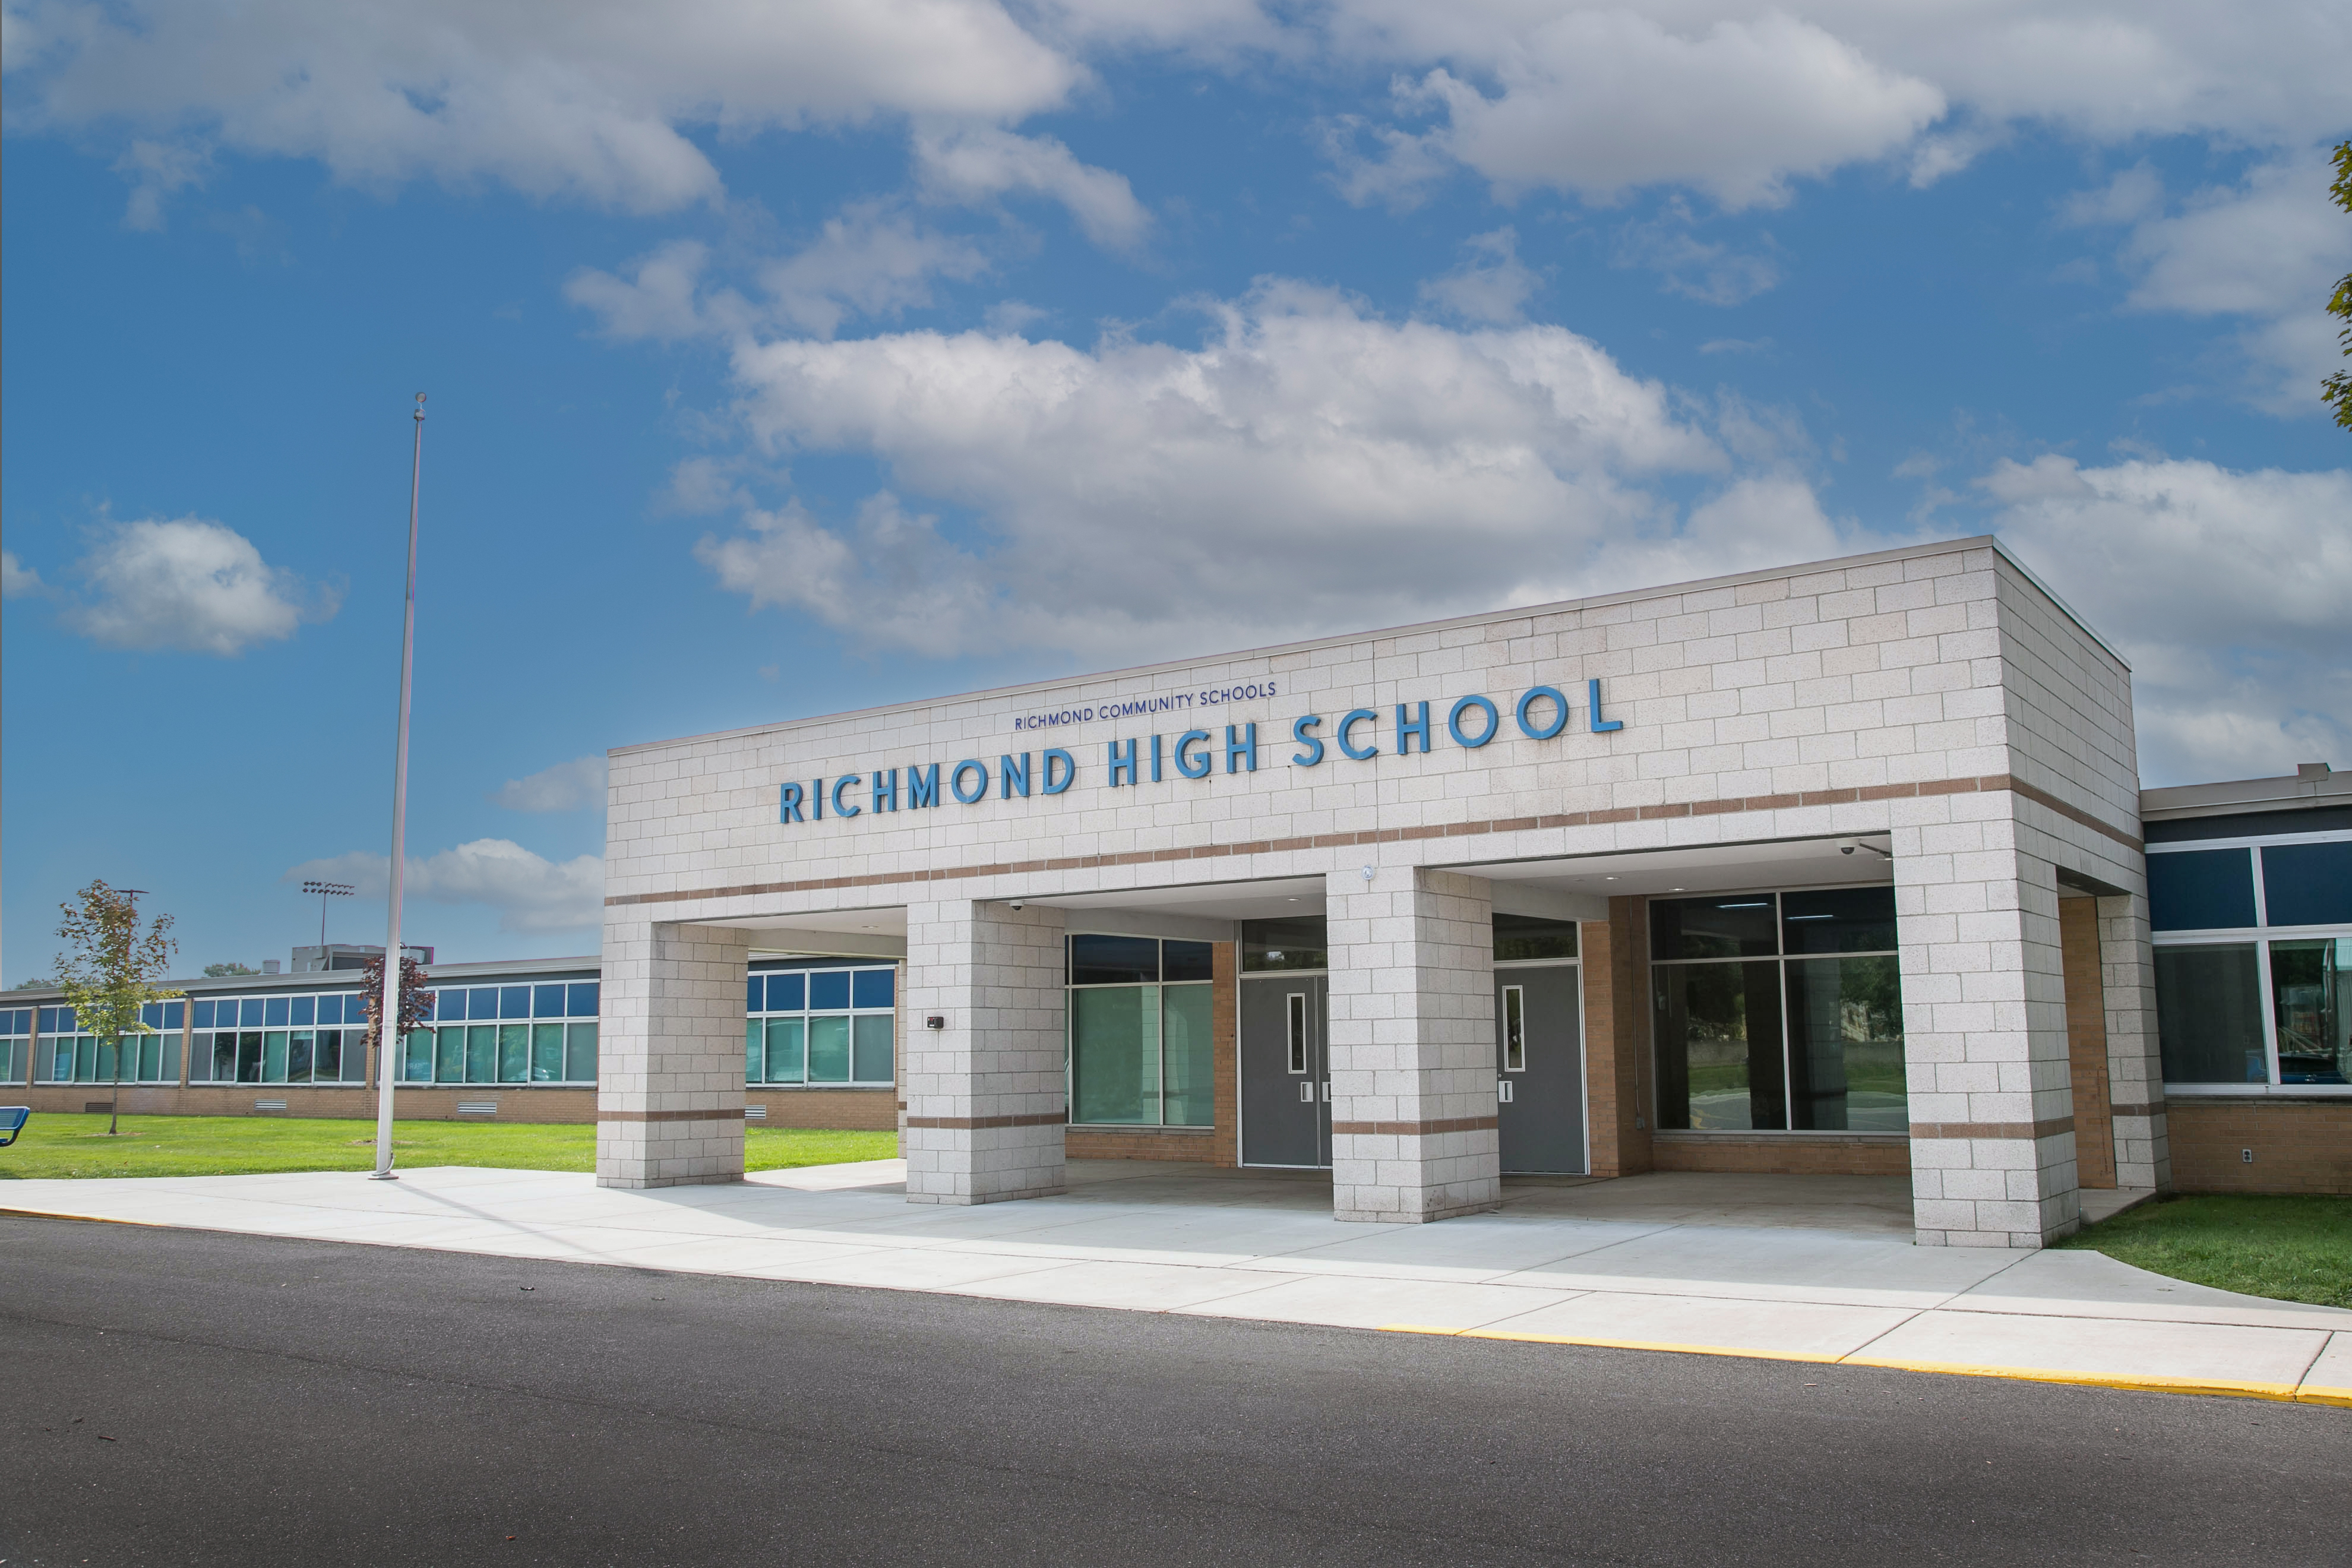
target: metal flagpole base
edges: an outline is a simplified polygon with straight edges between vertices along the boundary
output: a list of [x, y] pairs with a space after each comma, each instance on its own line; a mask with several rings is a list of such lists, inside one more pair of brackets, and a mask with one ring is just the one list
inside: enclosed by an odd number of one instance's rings
[[390, 1172], [371, 1173], [369, 1179], [374, 1181], [395, 1181], [400, 1178], [394, 1173]]

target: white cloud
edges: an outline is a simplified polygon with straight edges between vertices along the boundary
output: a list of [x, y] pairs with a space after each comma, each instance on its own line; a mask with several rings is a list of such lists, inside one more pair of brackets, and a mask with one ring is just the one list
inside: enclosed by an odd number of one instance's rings
[[871, 453], [893, 477], [845, 528], [830, 527], [798, 506], [747, 513], [741, 531], [704, 539], [698, 554], [726, 586], [753, 601], [803, 612], [864, 642], [939, 655], [1028, 646], [1112, 658], [1256, 643], [1318, 630], [1554, 598], [1638, 578], [1613, 562], [1671, 547], [1693, 561], [1803, 560], [1831, 532], [1801, 482], [1747, 476], [1682, 527], [1659, 486], [1676, 476], [1729, 479], [1730, 458], [1664, 386], [1630, 377], [1589, 341], [1548, 325], [1465, 331], [1369, 317], [1344, 297], [1272, 281], [1240, 301], [1213, 306], [1215, 329], [1197, 350], [1111, 337], [1091, 350], [1019, 338], [908, 332], [856, 341], [745, 343], [735, 353], [742, 418], [765, 449]]
[[1541, 277], [1517, 258], [1517, 231], [1508, 226], [1469, 238], [1464, 247], [1470, 254], [1458, 268], [1420, 285], [1419, 297], [1458, 319], [1479, 323], [1511, 324], [1523, 319], [1524, 306], [1541, 285]]
[[0, 597], [14, 598], [35, 595], [45, 592], [46, 586], [37, 572], [24, 566], [12, 552], [0, 551]]
[[1080, 163], [1063, 142], [1049, 137], [1024, 137], [1001, 130], [987, 128], [918, 134], [914, 146], [919, 179], [931, 199], [978, 205], [1011, 193], [1040, 195], [1062, 204], [1091, 241], [1112, 249], [1130, 249], [1140, 244], [1150, 228], [1150, 219], [1123, 175]]
[[[79, 132], [114, 124], [167, 135], [197, 153], [207, 142], [249, 153], [320, 159], [344, 181], [377, 185], [418, 177], [503, 183], [527, 194], [651, 213], [715, 198], [719, 174], [685, 130], [706, 127], [728, 134], [856, 121], [878, 114], [1013, 119], [1059, 103], [1086, 73], [1076, 62], [1026, 33], [992, 0], [677, 0], [656, 7], [618, 0], [29, 0], [8, 12], [12, 117], [17, 125]], [[142, 195], [163, 189], [134, 165]]]
[[[508, 840], [486, 837], [404, 863], [404, 895], [446, 904], [480, 904], [499, 910], [500, 930], [524, 933], [599, 927], [603, 915], [603, 863], [600, 857], [586, 854], [561, 863], [551, 862]], [[313, 878], [348, 882], [367, 897], [388, 893], [388, 856], [356, 851], [302, 863], [284, 872], [280, 881], [294, 882]]]
[[605, 805], [607, 785], [607, 758], [602, 754], [592, 754], [559, 763], [520, 779], [509, 781], [487, 797], [491, 803], [506, 808], [528, 812], [565, 812], [592, 806], [600, 809]]
[[69, 622], [102, 645], [138, 649], [166, 648], [234, 657], [254, 643], [290, 637], [303, 620], [323, 620], [334, 615], [340, 600], [331, 591], [309, 589], [292, 574], [268, 565], [249, 540], [216, 521], [190, 517], [109, 525], [97, 548], [77, 566], [89, 595], [67, 612]]
[[2274, 775], [2303, 761], [2352, 762], [2352, 472], [2235, 471], [2200, 461], [2144, 459], [2090, 468], [2048, 455], [2027, 466], [2004, 461], [1978, 482], [2001, 507], [1994, 525], [2134, 666], [2142, 768], [2149, 784]]
[[1738, 304], [1778, 285], [1780, 268], [1773, 257], [1761, 251], [1740, 251], [1720, 242], [1702, 241], [1690, 232], [1692, 216], [1678, 200], [1656, 219], [1625, 225], [1618, 231], [1612, 261], [1619, 267], [1645, 268], [1658, 274], [1667, 290], [1705, 303], [1727, 307]]
[[133, 229], [153, 231], [164, 227], [163, 205], [167, 198], [182, 189], [202, 184], [210, 173], [211, 156], [208, 149], [141, 140], [133, 142], [114, 163], [113, 171], [130, 180], [134, 187], [126, 205], [125, 226]]

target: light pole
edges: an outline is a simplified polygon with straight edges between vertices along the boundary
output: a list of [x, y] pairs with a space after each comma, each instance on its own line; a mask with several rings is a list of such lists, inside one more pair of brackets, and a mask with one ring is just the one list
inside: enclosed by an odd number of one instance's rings
[[355, 890], [352, 885], [307, 879], [302, 884], [302, 891], [307, 895], [316, 895], [321, 897], [321, 921], [320, 931], [320, 963], [325, 963], [326, 931], [326, 914], [329, 898], [339, 896], [352, 896]]
[[[120, 1089], [122, 1079], [122, 1037], [117, 1035], [113, 1041], [115, 1068], [110, 1108], [110, 1126], [108, 1131], [109, 1137], [119, 1135], [119, 1108]], [[136, 900], [150, 891], [146, 889], [123, 889], [119, 890], [127, 898], [131, 907], [132, 941], [136, 940], [137, 930]]]
[[403, 973], [402, 925], [406, 766], [408, 759], [416, 573], [418, 493], [421, 481], [421, 451], [425, 394], [415, 395], [412, 480], [395, 761], [394, 791], [388, 898], [388, 932], [385, 946], [378, 1029], [379, 1103], [374, 1180], [397, 1180], [392, 1172], [394, 1089], [402, 1045], [400, 1005]]

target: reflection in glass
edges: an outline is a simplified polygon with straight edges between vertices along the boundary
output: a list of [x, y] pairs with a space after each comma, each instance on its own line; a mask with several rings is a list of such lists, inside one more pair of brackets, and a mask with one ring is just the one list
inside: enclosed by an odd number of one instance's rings
[[1087, 1123], [1158, 1123], [1160, 1120], [1160, 986], [1138, 985], [1070, 991], [1072, 1120]]
[[801, 1018], [770, 1019], [764, 1025], [765, 1081], [772, 1083], [798, 1083], [803, 1080], [805, 1073], [805, 1024]]
[[597, 1048], [598, 1025], [593, 1022], [568, 1024], [566, 1030], [565, 1081], [593, 1083], [597, 1077]]
[[1164, 987], [1162, 994], [1162, 1055], [1163, 1121], [1168, 1126], [1213, 1126], [1213, 1049], [1212, 1042], [1213, 986], [1189, 984]]
[[242, 1031], [238, 1036], [236, 1080], [241, 1082], [255, 1083], [263, 1081], [262, 1034], [257, 1031]]
[[2343, 1085], [2352, 1080], [2352, 938], [2273, 942], [2271, 945], [2271, 967], [2280, 1084]]
[[1799, 1130], [1903, 1132], [1908, 1129], [1898, 959], [1887, 955], [1792, 962], [1787, 965], [1791, 1125]]
[[564, 1026], [562, 1023], [537, 1023], [532, 1026], [530, 1079], [536, 1082], [554, 1082], [562, 1079], [563, 1070]]
[[808, 1021], [807, 1047], [807, 1082], [840, 1083], [848, 1081], [850, 1066], [850, 1039], [849, 1018], [840, 1016], [811, 1017]]
[[2265, 1083], [2269, 1079], [2263, 1031], [2256, 948], [2252, 942], [2190, 946], [2158, 946], [2154, 950], [2158, 1028], [2165, 1082], [2180, 1084]]
[[1578, 930], [1576, 922], [1496, 912], [1492, 917], [1494, 957], [1496, 962], [1575, 958], [1578, 953]]
[[1658, 1124], [1663, 1129], [1725, 1130], [1786, 1129], [1778, 962], [1658, 966], [1653, 972], [1658, 1069]]
[[503, 1083], [521, 1083], [529, 1080], [530, 1025], [523, 1023], [500, 1024], [499, 1032], [497, 1080]]
[[858, 1016], [853, 1022], [852, 1080], [862, 1082], [887, 1082], [892, 1079], [896, 1016], [884, 1013]]
[[1246, 972], [1322, 970], [1328, 966], [1327, 922], [1320, 915], [1241, 922], [1241, 969]]
[[1658, 961], [1769, 956], [1778, 952], [1774, 897], [1769, 893], [1712, 898], [1653, 900], [1651, 905], [1652, 958]]
[[341, 1030], [320, 1030], [316, 1037], [313, 1061], [315, 1078], [320, 1081], [336, 1081], [341, 1078]]
[[469, 1083], [488, 1083], [495, 1082], [499, 1026], [495, 1025], [469, 1025], [467, 1032], [463, 1081]]
[[291, 1033], [288, 1048], [287, 1069], [287, 1081], [299, 1083], [310, 1081], [314, 1032], [310, 1030], [296, 1030]]
[[1789, 955], [1893, 952], [1897, 946], [1895, 893], [1891, 886], [1788, 891], [1780, 895], [1784, 951]]

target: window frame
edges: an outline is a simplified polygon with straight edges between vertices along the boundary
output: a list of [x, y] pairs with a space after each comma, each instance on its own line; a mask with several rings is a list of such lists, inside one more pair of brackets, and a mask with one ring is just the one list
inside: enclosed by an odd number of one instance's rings
[[[1214, 1129], [1213, 1090], [1211, 1123], [1171, 1122], [1167, 1119], [1170, 1100], [1167, 1053], [1167, 992], [1177, 989], [1200, 988], [1211, 991], [1211, 1030], [1214, 1029], [1214, 939], [1173, 938], [1118, 931], [1066, 931], [1063, 942], [1065, 972], [1065, 1086], [1066, 1124], [1077, 1129], [1111, 1131], [1191, 1134], [1212, 1132]], [[1156, 1121], [1092, 1122], [1076, 1121], [1077, 1091], [1076, 1039], [1077, 1008], [1068, 1003], [1071, 992], [1150, 989], [1160, 1016], [1155, 1019]], [[1158, 959], [1155, 980], [1077, 984], [1069, 978], [1076, 973], [1071, 941], [1083, 936], [1112, 936], [1154, 942]], [[1170, 941], [1211, 947], [1212, 975], [1209, 979], [1171, 981], [1164, 978], [1168, 968], [1164, 947]], [[1213, 1085], [1216, 1055], [1213, 1040], [1210, 1055]]]
[[[757, 1092], [796, 1092], [811, 1090], [877, 1090], [895, 1087], [901, 1079], [904, 1041], [899, 1021], [902, 987], [898, 961], [838, 960], [767, 969], [746, 968], [746, 982], [752, 978], [793, 973], [803, 975], [803, 1005], [797, 1009], [769, 1009], [763, 1005], [758, 1011], [746, 1006], [745, 1079], [747, 1090]], [[802, 1023], [801, 1079], [797, 1080], [752, 1079], [749, 1071], [749, 1028], [756, 1023], [761, 1029], [763, 1059], [767, 1024], [795, 1019]], [[821, 1018], [845, 1018], [849, 1077], [837, 1080], [813, 1080], [808, 1076], [813, 1021]], [[888, 1017], [891, 1021], [891, 1076], [886, 1079], [857, 1078], [859, 1018]], [[813, 1005], [811, 980], [817, 974], [843, 973], [846, 978], [847, 1005], [840, 1008]], [[856, 976], [877, 972], [891, 975], [891, 1003], [888, 1006], [858, 1005]]]

